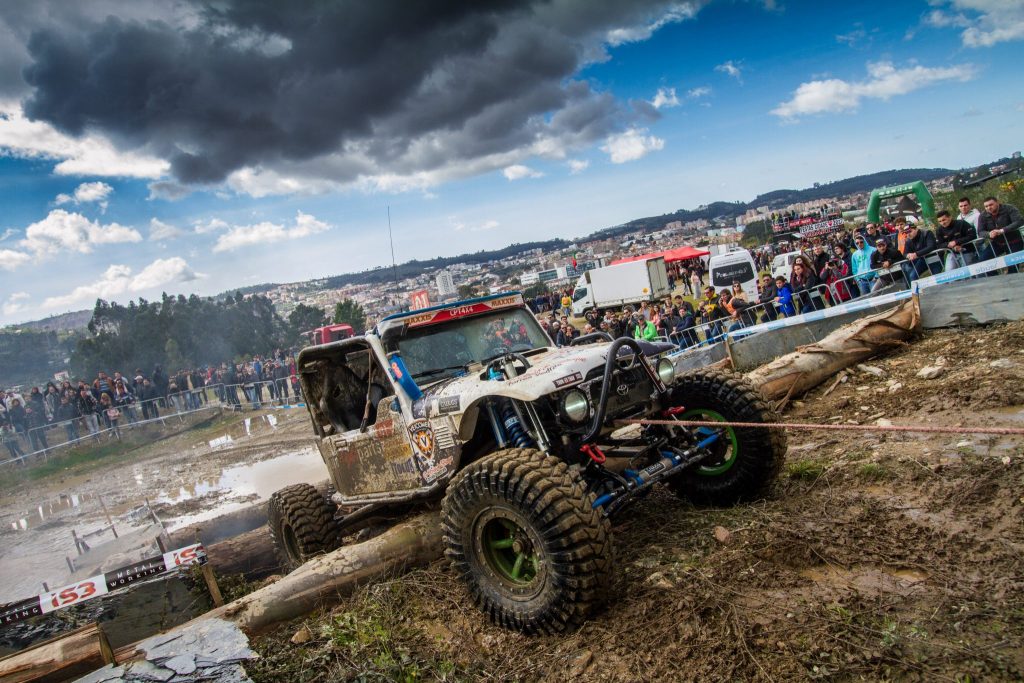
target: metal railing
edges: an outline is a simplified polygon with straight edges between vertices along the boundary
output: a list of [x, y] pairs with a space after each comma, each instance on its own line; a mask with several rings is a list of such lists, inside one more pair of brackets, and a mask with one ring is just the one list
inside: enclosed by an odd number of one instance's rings
[[[966, 263], [976, 263], [1023, 249], [1022, 228], [1015, 228], [993, 238], [987, 237], [979, 238], [962, 246], [958, 253], [946, 246], [941, 246], [914, 262], [903, 260], [890, 266], [844, 277], [827, 284], [822, 284], [792, 293], [793, 315], [820, 310], [853, 300], [862, 300], [894, 291], [909, 289], [915, 279], [935, 275], [959, 266], [958, 256], [964, 258]], [[727, 334], [758, 324], [786, 317], [778, 303], [766, 302], [747, 307], [737, 316], [720, 317], [713, 320], [703, 320], [686, 329], [673, 331], [669, 336], [683, 351], [721, 341]]]
[[[165, 396], [112, 405], [120, 414], [114, 419], [105, 414], [106, 408], [98, 407], [96, 412], [66, 420], [56, 421], [14, 432], [8, 438], [16, 440], [17, 448], [8, 448], [10, 458], [0, 462], [0, 466], [24, 462], [30, 458], [41, 457], [44, 461], [57, 450], [89, 442], [98, 443], [105, 437], [109, 440], [119, 440], [123, 430], [149, 425], [165, 425], [169, 419], [184, 422], [185, 416], [206, 410], [229, 408], [240, 411], [244, 408], [284, 407], [301, 404], [301, 392], [291, 377], [233, 384], [215, 383], [196, 388], [173, 392]], [[15, 455], [16, 450], [22, 454]]]

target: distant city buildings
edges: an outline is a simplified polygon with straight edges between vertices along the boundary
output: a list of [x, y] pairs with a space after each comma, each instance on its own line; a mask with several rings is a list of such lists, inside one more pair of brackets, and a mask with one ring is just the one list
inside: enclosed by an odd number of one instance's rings
[[458, 291], [454, 283], [451, 273], [446, 270], [441, 270], [436, 277], [436, 284], [440, 298], [445, 299], [456, 295]]

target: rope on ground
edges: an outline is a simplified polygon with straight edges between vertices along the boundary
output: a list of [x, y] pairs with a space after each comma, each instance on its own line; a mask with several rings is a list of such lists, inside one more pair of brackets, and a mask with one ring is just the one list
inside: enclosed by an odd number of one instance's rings
[[948, 427], [915, 425], [833, 424], [791, 423], [776, 422], [764, 423], [717, 421], [719, 420], [658, 420], [624, 419], [616, 420], [616, 424], [625, 425], [631, 424], [694, 427], [719, 426], [737, 428], [780, 428], [794, 430], [807, 430], [893, 432], [960, 434], [1024, 435], [1024, 428], [970, 426], [972, 427]]

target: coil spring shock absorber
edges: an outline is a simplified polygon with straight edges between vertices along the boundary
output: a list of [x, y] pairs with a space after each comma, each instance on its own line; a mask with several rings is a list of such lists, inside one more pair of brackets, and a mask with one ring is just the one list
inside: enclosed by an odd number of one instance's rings
[[533, 442], [526, 432], [510, 399], [506, 398], [500, 402], [499, 407], [501, 418], [508, 441], [513, 446], [519, 448], [524, 448], [533, 447]]

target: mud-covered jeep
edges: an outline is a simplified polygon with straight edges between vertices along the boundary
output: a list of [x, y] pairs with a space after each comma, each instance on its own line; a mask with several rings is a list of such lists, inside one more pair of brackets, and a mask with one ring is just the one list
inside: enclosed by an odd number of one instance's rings
[[[570, 347], [556, 348], [518, 294], [503, 294], [386, 317], [367, 335], [303, 349], [298, 358], [299, 380], [334, 490], [328, 497], [306, 483], [277, 491], [269, 503], [270, 525], [281, 561], [292, 568], [371, 525], [380, 525], [417, 507], [441, 501], [445, 553], [482, 611], [498, 624], [528, 632], [552, 632], [579, 625], [599, 602], [613, 575], [610, 518], [660, 482], [696, 504], [725, 505], [756, 496], [775, 478], [787, 450], [782, 430], [770, 426], [740, 429], [714, 426], [723, 421], [769, 423], [777, 419], [766, 403], [741, 377], [714, 370], [677, 375], [664, 347], [600, 334], [581, 337]], [[620, 420], [702, 421], [706, 426], [622, 425]]]

